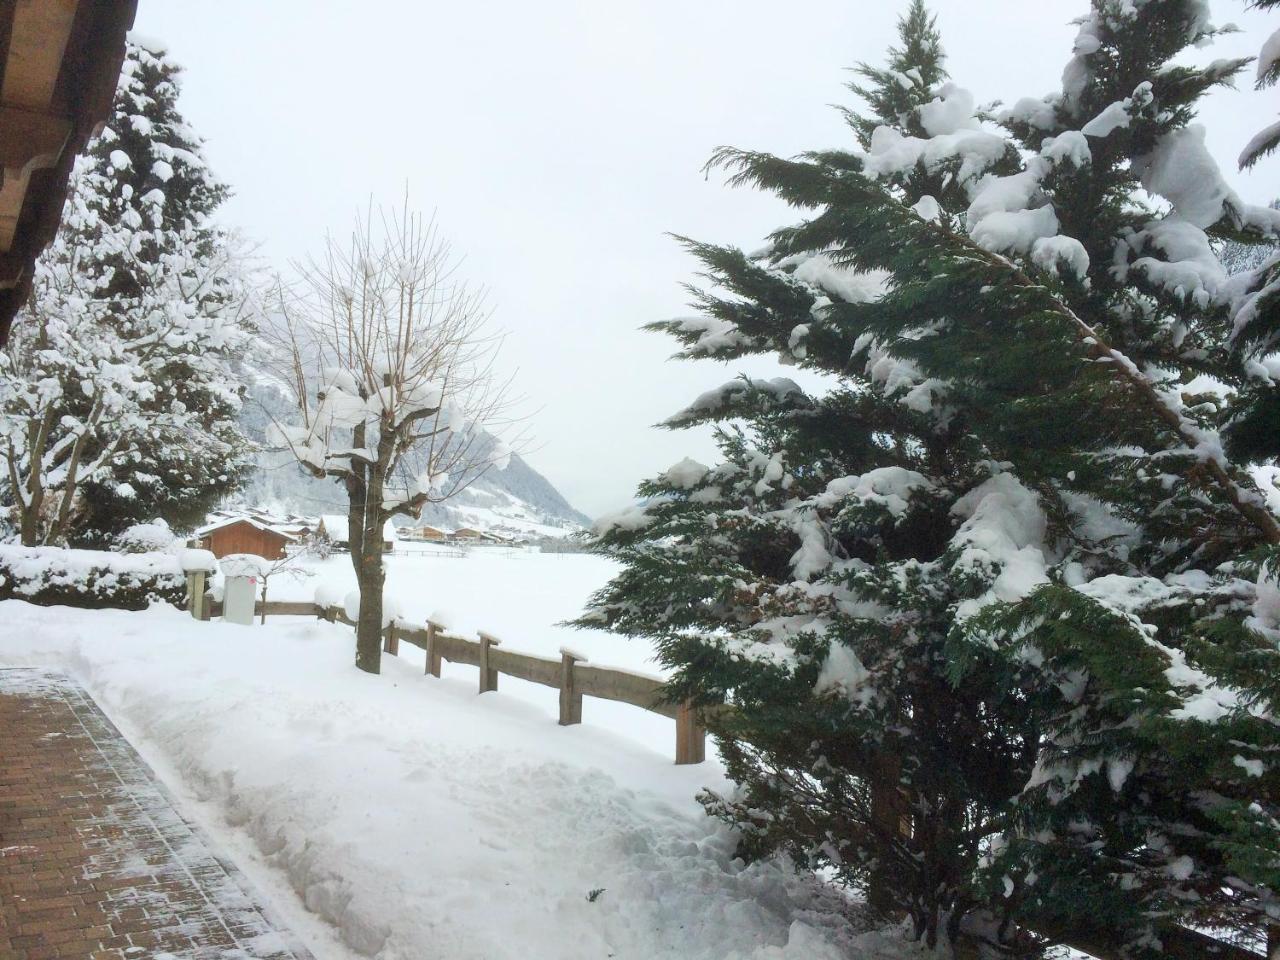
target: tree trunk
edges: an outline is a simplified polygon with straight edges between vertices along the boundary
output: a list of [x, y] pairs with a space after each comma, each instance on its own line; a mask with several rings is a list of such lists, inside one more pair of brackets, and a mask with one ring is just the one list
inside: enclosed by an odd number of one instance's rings
[[39, 516], [42, 505], [42, 498], [38, 498], [27, 507], [20, 509], [21, 513], [20, 522], [20, 538], [23, 546], [35, 546], [40, 545], [39, 526]]
[[[87, 431], [78, 437], [73, 447], [66, 469], [66, 476], [54, 527], [47, 539], [50, 543], [61, 546], [67, 543], [71, 514], [71, 509], [74, 503], [78, 487], [79, 471], [89, 439]], [[104, 452], [104, 456], [111, 456], [119, 447], [119, 437]]]
[[[353, 460], [353, 473], [345, 479], [348, 495], [348, 544], [360, 596], [356, 628], [356, 666], [367, 673], [380, 674], [382, 596], [384, 576], [380, 551], [371, 553], [371, 546], [375, 551], [381, 544], [370, 542], [366, 534], [369, 512], [376, 513], [382, 492], [372, 469]], [[365, 443], [366, 427], [361, 423], [353, 431], [353, 444], [358, 447]]]
[[355, 564], [360, 593], [359, 614], [356, 627], [357, 639], [356, 665], [360, 669], [373, 674], [380, 673], [382, 638], [383, 591], [385, 578], [380, 540], [366, 535], [362, 539], [362, 548], [358, 556], [353, 551], [353, 563]]
[[[396, 439], [395, 431], [384, 414], [377, 446], [377, 459], [365, 469], [362, 487], [363, 497], [350, 499], [352, 506], [349, 523], [353, 554], [358, 536], [360, 557], [357, 563], [357, 576], [360, 586], [360, 604], [357, 628], [357, 667], [371, 673], [380, 673], [382, 646], [383, 593], [385, 578], [382, 549], [383, 499], [386, 477]], [[357, 433], [358, 443], [366, 442], [363, 426]], [[356, 503], [360, 504], [358, 526]]]

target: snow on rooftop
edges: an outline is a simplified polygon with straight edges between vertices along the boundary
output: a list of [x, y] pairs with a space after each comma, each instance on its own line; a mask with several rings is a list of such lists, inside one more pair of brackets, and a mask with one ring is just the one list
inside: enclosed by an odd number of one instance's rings
[[258, 529], [269, 531], [290, 539], [295, 539], [311, 529], [311, 523], [304, 518], [290, 517], [278, 517], [259, 511], [237, 511], [211, 515], [214, 518], [194, 532], [197, 537], [203, 537], [215, 531], [241, 522], [246, 523]]

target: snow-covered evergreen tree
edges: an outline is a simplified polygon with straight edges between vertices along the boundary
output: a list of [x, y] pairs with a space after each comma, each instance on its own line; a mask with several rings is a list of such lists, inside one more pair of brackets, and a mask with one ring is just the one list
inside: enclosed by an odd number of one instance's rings
[[[229, 364], [248, 339], [245, 316], [249, 295], [234, 241], [211, 218], [229, 191], [208, 171], [199, 141], [177, 109], [179, 69], [161, 50], [130, 43], [110, 121], [75, 167], [62, 230], [39, 264], [33, 299], [17, 324], [8, 355], [7, 436], [26, 438], [10, 447], [9, 486], [25, 519], [23, 538], [104, 540], [137, 521], [159, 516], [180, 527], [197, 522], [216, 501], [234, 489], [250, 467], [247, 444], [237, 424], [241, 390]], [[42, 467], [31, 458], [37, 445], [46, 461]], [[37, 487], [44, 506], [30, 503]]]
[[1231, 336], [1254, 279], [1228, 280], [1212, 240], [1275, 238], [1280, 214], [1246, 204], [1225, 184], [1192, 119], [1197, 100], [1244, 65], [1173, 66], [1173, 57], [1216, 33], [1200, 0], [1095, 1], [1081, 25], [1060, 91], [995, 113], [945, 77], [933, 21], [916, 0], [886, 68], [860, 70], [865, 112], [848, 114], [857, 146], [789, 159], [723, 149], [715, 161], [807, 213], [756, 254], [689, 241], [711, 286], [695, 291], [698, 316], [653, 325], [681, 342], [680, 357], [773, 356], [821, 375], [826, 388], [807, 392], [791, 379], [739, 379], [703, 394], [667, 424], [717, 423], [723, 462], [708, 466], [685, 460], [641, 487], [644, 504], [603, 522], [600, 546], [626, 564], [580, 622], [652, 638], [673, 674], [672, 695], [731, 707], [707, 713], [739, 793], [703, 797], [708, 810], [741, 828], [745, 854], [785, 851], [856, 886], [873, 882], [877, 907], [906, 913], [929, 945], [968, 933], [1018, 949], [1066, 935], [1140, 949], [1188, 935], [1181, 924], [1259, 925], [1274, 908], [1279, 773], [1274, 766], [1280, 591], [1264, 563], [1280, 546], [1280, 528], [1242, 462], [1226, 456], [1217, 430], [1232, 420], [1251, 366]]

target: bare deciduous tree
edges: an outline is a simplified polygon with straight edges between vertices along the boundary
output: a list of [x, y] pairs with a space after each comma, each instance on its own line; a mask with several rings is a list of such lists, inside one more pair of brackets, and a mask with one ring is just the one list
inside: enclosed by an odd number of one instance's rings
[[382, 552], [383, 526], [393, 515], [419, 516], [424, 505], [449, 500], [495, 466], [502, 470], [511, 453], [496, 433], [511, 428], [509, 385], [493, 368], [501, 340], [487, 330], [488, 313], [483, 294], [456, 278], [457, 263], [432, 222], [408, 211], [374, 215], [372, 208], [345, 243], [328, 240], [322, 257], [299, 267], [297, 284], [278, 286], [277, 305], [264, 331], [274, 347], [275, 371], [297, 398], [300, 423], [276, 426], [282, 443], [309, 473], [341, 483], [347, 494], [350, 549], [361, 598], [357, 629], [356, 665], [367, 672], [379, 673], [385, 572]]

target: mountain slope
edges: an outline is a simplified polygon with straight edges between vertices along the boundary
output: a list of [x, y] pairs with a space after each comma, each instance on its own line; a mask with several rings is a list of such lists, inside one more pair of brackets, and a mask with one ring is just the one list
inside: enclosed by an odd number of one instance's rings
[[[505, 470], [492, 469], [447, 503], [428, 505], [422, 512], [422, 522], [448, 530], [466, 526], [488, 531], [564, 537], [589, 524], [589, 518], [571, 506], [551, 483], [517, 454], [513, 454]], [[258, 456], [258, 468], [236, 499], [279, 512], [311, 515], [346, 510], [342, 491], [335, 481], [317, 479], [304, 473], [287, 453], [266, 449]], [[245, 371], [250, 387], [240, 422], [249, 437], [267, 449], [269, 428], [272, 421], [287, 423], [294, 419], [294, 411], [285, 394], [271, 379], [253, 371]], [[396, 518], [395, 523], [402, 526], [413, 523], [410, 517]]]

